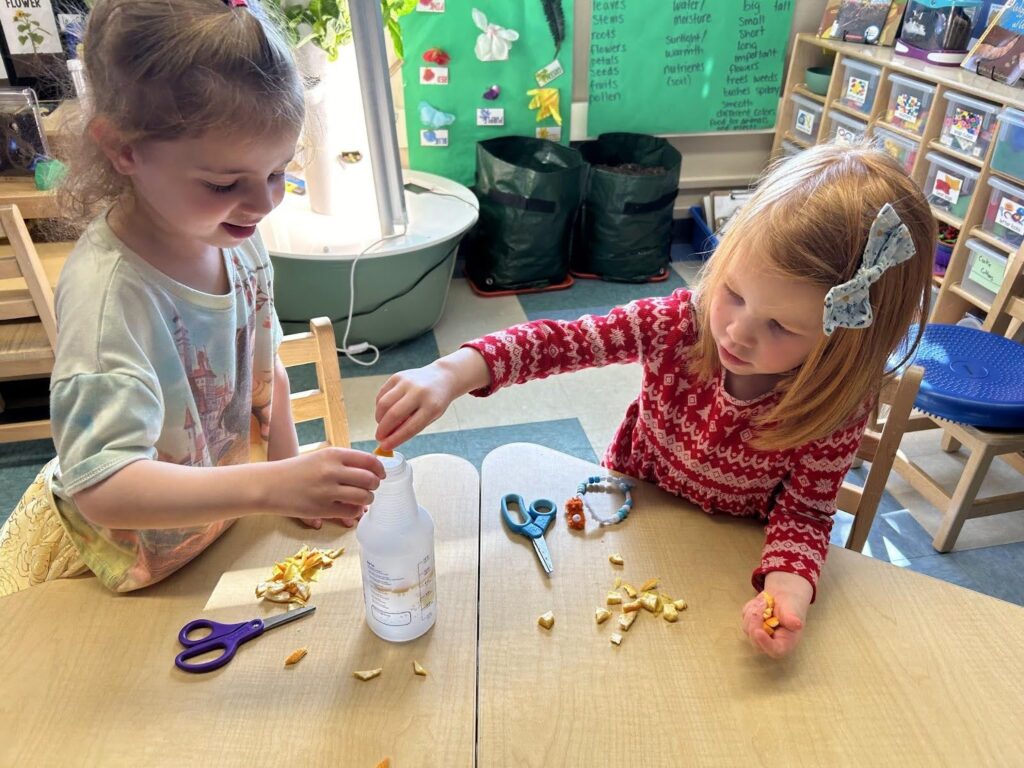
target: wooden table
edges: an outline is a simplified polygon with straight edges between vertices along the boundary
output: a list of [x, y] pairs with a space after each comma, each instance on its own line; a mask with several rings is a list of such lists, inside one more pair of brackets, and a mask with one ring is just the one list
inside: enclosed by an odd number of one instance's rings
[[[0, 657], [3, 671], [0, 686], [0, 765], [201, 765], [374, 766], [387, 756], [395, 767], [426, 765], [465, 766], [472, 764], [474, 747], [479, 483], [477, 472], [468, 462], [448, 455], [413, 459], [417, 497], [435, 519], [439, 609], [437, 625], [423, 637], [407, 644], [391, 644], [377, 638], [365, 625], [357, 543], [354, 532], [331, 524], [316, 532], [287, 519], [262, 517], [241, 520], [197, 560], [164, 582], [135, 594], [116, 596], [107, 592], [92, 578], [53, 582], [0, 600]], [[178, 629], [189, 620], [200, 616], [232, 622], [281, 611], [258, 603], [252, 592], [274, 561], [294, 553], [304, 542], [314, 546], [346, 546], [346, 552], [313, 588], [315, 614], [272, 631], [242, 647], [231, 663], [213, 673], [193, 675], [175, 669]], [[292, 669], [282, 664], [290, 652], [306, 645], [309, 655]], [[362, 683], [351, 672], [383, 666], [381, 677]], [[426, 678], [413, 675], [412, 660], [420, 661], [430, 673]]]
[[[761, 766], [1024, 765], [1024, 650], [1024, 609], [839, 548], [831, 551], [802, 643], [795, 654], [779, 663], [755, 652], [740, 631], [740, 609], [753, 594], [749, 576], [759, 560], [764, 529], [753, 521], [709, 516], [645, 483], [634, 490], [635, 512], [621, 525], [570, 533], [562, 516], [546, 535], [554, 564], [553, 578], [545, 577], [527, 540], [508, 533], [500, 521], [499, 498], [514, 491], [528, 502], [543, 496], [562, 506], [588, 474], [605, 474], [593, 465], [538, 446], [515, 444], [496, 449], [484, 461], [482, 476], [478, 766], [621, 766], [756, 765]], [[598, 627], [593, 617], [618, 574], [637, 587], [647, 578], [660, 577], [660, 589], [690, 604], [674, 625], [643, 611], [618, 648], [608, 643], [615, 618]], [[587, 494], [608, 513], [621, 504], [621, 496]], [[538, 615], [552, 609], [557, 620], [551, 632], [537, 626]], [[607, 560], [614, 551], [623, 554], [625, 565], [616, 569]]]

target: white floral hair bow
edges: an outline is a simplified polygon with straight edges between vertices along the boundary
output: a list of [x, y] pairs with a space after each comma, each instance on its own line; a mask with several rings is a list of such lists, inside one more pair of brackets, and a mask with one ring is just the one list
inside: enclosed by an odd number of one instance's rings
[[886, 270], [911, 258], [916, 252], [910, 232], [891, 205], [887, 203], [880, 210], [872, 224], [862, 257], [861, 265], [852, 279], [830, 289], [824, 300], [823, 326], [825, 334], [830, 336], [837, 327], [864, 328], [872, 325], [873, 317], [870, 302], [870, 286], [876, 282]]
[[519, 33], [514, 30], [504, 28], [495, 24], [490, 24], [485, 14], [477, 9], [472, 8], [472, 17], [475, 24], [482, 32], [477, 38], [475, 48], [475, 54], [480, 61], [502, 61], [508, 59], [511, 43], [519, 39]]

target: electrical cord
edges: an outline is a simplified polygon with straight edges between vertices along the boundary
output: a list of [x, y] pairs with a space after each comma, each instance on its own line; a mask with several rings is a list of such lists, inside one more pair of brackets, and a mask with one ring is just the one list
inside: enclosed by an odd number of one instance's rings
[[[408, 226], [406, 225], [401, 232], [383, 237], [375, 241], [362, 250], [355, 258], [352, 263], [349, 282], [350, 298], [345, 330], [341, 347], [337, 347], [336, 351], [345, 355], [352, 362], [363, 367], [371, 367], [377, 363], [380, 358], [381, 350], [368, 342], [362, 342], [349, 346], [348, 339], [354, 312], [355, 278], [356, 267], [360, 258], [378, 245], [388, 240], [403, 237], [407, 234]], [[443, 197], [449, 197], [457, 200], [472, 208], [475, 212], [479, 212], [479, 204], [475, 205], [458, 195], [441, 191], [436, 188], [430, 188], [427, 193]], [[373, 360], [368, 361], [359, 360], [355, 356], [371, 350], [374, 354]]]
[[443, 197], [449, 197], [457, 200], [465, 204], [477, 212], [479, 212], [479, 204], [475, 205], [461, 196], [452, 193], [442, 192], [435, 188], [429, 188], [428, 193]]
[[[358, 262], [369, 251], [385, 241], [405, 236], [409, 227], [405, 226], [400, 233], [384, 236], [375, 241], [366, 247], [356, 256], [351, 265], [349, 286], [350, 292], [349, 308], [341, 346], [335, 350], [345, 355], [352, 362], [363, 367], [370, 367], [376, 364], [380, 357], [380, 350], [368, 342], [362, 342], [349, 347], [348, 339], [353, 317], [355, 289], [355, 275]], [[369, 361], [358, 360], [355, 356], [371, 350], [375, 353], [373, 359]]]

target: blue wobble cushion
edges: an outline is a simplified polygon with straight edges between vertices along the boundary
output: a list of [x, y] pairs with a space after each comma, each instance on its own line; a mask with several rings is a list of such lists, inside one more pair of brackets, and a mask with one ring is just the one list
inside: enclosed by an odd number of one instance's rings
[[928, 324], [925, 329], [921, 343], [911, 364], [922, 366], [925, 374], [914, 407], [942, 419], [983, 428], [1014, 430], [1024, 429], [1024, 345], [991, 333], [967, 327], [943, 324]]

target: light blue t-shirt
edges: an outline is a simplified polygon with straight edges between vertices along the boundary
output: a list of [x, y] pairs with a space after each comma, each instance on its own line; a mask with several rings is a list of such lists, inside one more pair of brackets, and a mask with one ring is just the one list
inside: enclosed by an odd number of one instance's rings
[[179, 283], [142, 259], [119, 240], [102, 215], [89, 226], [68, 258], [56, 290], [58, 341], [51, 383], [51, 420], [59, 464], [51, 488], [64, 524], [90, 569], [111, 589], [127, 592], [161, 580], [197, 555], [230, 525], [230, 521], [184, 529], [114, 530], [95, 525], [80, 514], [71, 497], [139, 459], [152, 459], [190, 466], [223, 466], [265, 459], [269, 434], [275, 358], [282, 332], [273, 307], [273, 273], [269, 257], [258, 236], [223, 252], [231, 292], [224, 295], [207, 294]]

